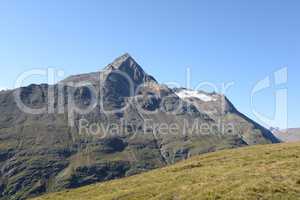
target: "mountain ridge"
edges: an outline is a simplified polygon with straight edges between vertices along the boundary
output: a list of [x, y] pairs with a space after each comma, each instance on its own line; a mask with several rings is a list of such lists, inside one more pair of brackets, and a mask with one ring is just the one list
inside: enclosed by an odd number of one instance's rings
[[283, 130], [278, 129], [274, 128], [271, 129], [271, 130], [275, 136], [279, 138], [281, 141], [286, 142], [295, 142], [300, 141], [300, 128], [291, 128]]

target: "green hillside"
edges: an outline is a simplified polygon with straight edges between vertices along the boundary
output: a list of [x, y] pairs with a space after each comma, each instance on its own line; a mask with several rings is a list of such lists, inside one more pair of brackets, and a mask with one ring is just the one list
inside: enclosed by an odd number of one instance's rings
[[290, 143], [286, 144], [262, 145], [242, 148], [233, 150], [225, 150], [194, 157], [190, 159], [165, 168], [126, 178], [88, 186], [73, 190], [69, 190], [40, 197], [35, 200], [83, 200], [87, 199], [92, 200], [141, 200], [145, 199], [177, 200], [215, 200], [219, 199], [234, 200], [263, 200], [267, 199], [274, 200], [293, 200], [300, 199], [300, 143]]

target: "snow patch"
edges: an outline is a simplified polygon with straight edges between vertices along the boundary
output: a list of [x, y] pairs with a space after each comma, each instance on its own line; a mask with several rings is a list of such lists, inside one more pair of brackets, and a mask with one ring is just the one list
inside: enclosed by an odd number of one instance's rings
[[180, 97], [182, 99], [192, 98], [196, 98], [201, 100], [205, 102], [214, 101], [218, 100], [217, 99], [213, 97], [206, 94], [202, 93], [198, 91], [192, 90], [188, 90], [184, 89], [177, 92], [176, 91], [176, 95]]
[[9, 89], [5, 87], [0, 87], [0, 91], [4, 91]]

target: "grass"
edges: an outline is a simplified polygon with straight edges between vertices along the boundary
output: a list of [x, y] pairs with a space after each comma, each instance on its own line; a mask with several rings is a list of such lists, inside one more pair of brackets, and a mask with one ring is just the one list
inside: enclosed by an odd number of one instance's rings
[[142, 174], [126, 178], [88, 186], [77, 189], [64, 191], [43, 196], [34, 200], [83, 200], [87, 199], [92, 200], [143, 200], [147, 199], [156, 200], [231, 200], [293, 200], [300, 199], [300, 143], [284, 143], [286, 144], [265, 145], [261, 145], [231, 150], [225, 150], [194, 157], [188, 160], [180, 162], [174, 165]]

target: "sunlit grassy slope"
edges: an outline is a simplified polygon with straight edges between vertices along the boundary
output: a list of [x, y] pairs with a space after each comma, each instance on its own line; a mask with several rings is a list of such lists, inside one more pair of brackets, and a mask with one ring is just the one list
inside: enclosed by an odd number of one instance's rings
[[176, 164], [172, 166], [127, 178], [121, 179], [62, 192], [50, 194], [36, 199], [38, 200], [141, 200], [145, 199], [178, 200], [205, 200], [215, 200], [219, 199], [234, 200], [263, 200], [267, 199], [272, 200], [293, 200], [300, 199], [300, 143], [265, 145], [249, 147], [232, 150], [226, 150], [199, 156], [190, 159]]

